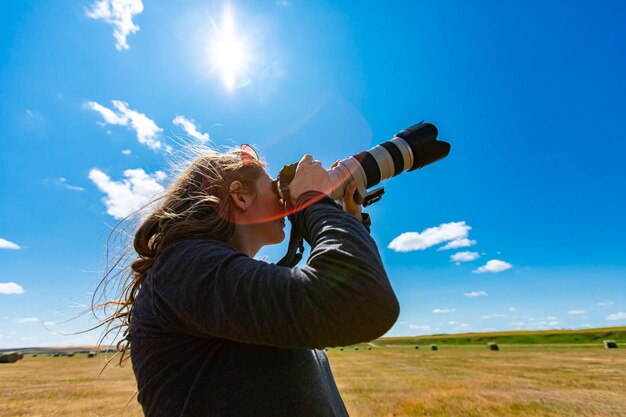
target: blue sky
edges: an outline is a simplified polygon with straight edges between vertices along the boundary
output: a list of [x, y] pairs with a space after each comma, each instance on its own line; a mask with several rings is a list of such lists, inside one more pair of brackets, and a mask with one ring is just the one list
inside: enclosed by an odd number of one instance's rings
[[[506, 2], [423, 1], [419, 2], [240, 1], [236, 2], [121, 0], [3, 2], [0, 8], [0, 189], [0, 347], [93, 344], [98, 333], [75, 336], [61, 335], [88, 327], [90, 320], [79, 316], [102, 274], [106, 238], [112, 224], [172, 180], [168, 162], [177, 157], [182, 137], [189, 142], [211, 141], [216, 147], [253, 143], [268, 163], [270, 173], [310, 152], [325, 165], [383, 142], [405, 127], [425, 119], [439, 127], [439, 138], [453, 145], [449, 157], [417, 172], [403, 174], [387, 182], [383, 200], [367, 209], [373, 220], [373, 233], [401, 304], [401, 316], [388, 335], [405, 335], [513, 329], [575, 328], [626, 325], [626, 177], [624, 120], [626, 116], [626, 6], [617, 0], [596, 8], [590, 1]], [[221, 49], [242, 51], [238, 71], [228, 71]], [[264, 248], [260, 255], [277, 262], [286, 244]]]

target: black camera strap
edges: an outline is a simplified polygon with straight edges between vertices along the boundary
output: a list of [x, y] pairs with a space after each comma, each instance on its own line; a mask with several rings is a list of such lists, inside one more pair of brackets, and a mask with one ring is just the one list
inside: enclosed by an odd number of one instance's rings
[[294, 226], [294, 222], [291, 219], [292, 215], [289, 216], [291, 223], [291, 227], [290, 238], [287, 253], [281, 260], [277, 262], [277, 265], [291, 268], [295, 267], [302, 258], [304, 253], [304, 249], [303, 238], [299, 234]]
[[290, 196], [289, 185], [295, 176], [295, 171], [298, 163], [294, 163], [289, 165], [285, 165], [280, 171], [276, 180], [281, 192], [285, 212], [289, 213], [288, 218], [291, 224], [290, 236], [287, 253], [276, 265], [291, 268], [295, 267], [302, 258], [304, 253], [304, 244], [303, 239], [298, 232], [295, 223], [295, 207], [292, 205]]

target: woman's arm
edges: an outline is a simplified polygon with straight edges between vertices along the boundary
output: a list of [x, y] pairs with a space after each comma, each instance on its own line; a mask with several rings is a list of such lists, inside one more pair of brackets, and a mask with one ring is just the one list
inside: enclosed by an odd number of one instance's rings
[[[311, 253], [306, 265], [301, 268], [285, 268], [252, 259], [220, 242], [209, 240], [185, 240], [172, 245], [160, 255], [151, 275], [156, 306], [174, 327], [174, 331], [227, 339], [247, 343], [286, 347], [318, 348], [345, 345], [371, 340], [384, 334], [394, 323], [399, 313], [399, 306], [384, 269], [376, 245], [365, 228], [354, 216], [343, 211], [327, 196], [297, 213], [294, 225], [311, 246]], [[298, 197], [297, 204], [300, 208], [319, 196], [317, 192], [307, 192]]]

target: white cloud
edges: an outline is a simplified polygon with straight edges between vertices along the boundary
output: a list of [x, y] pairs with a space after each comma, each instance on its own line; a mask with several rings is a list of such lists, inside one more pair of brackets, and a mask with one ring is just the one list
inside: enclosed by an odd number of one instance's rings
[[448, 321], [447, 324], [450, 325], [454, 325], [458, 323], [455, 321]]
[[124, 126], [128, 126], [128, 117], [122, 115], [118, 115], [112, 110], [96, 102], [90, 101], [85, 103], [86, 107], [97, 112], [102, 116], [104, 120], [104, 124], [120, 125]]
[[512, 311], [516, 311], [516, 308], [515, 307], [511, 307], [510, 306], [509, 311], [514, 312]]
[[32, 323], [37, 322], [40, 320], [36, 317], [24, 317], [26, 318], [21, 318], [14, 320], [18, 323], [22, 324], [27, 323]]
[[401, 234], [395, 238], [388, 244], [388, 248], [398, 252], [406, 252], [426, 249], [433, 246], [449, 241], [454, 241], [459, 239], [466, 238], [471, 227], [465, 224], [465, 220], [461, 222], [454, 222], [438, 225], [440, 226], [428, 228], [421, 232], [406, 232]]
[[568, 314], [573, 315], [581, 315], [586, 313], [586, 311], [584, 310], [579, 309], [576, 309], [568, 311]]
[[96, 102], [90, 101], [85, 103], [86, 107], [99, 113], [103, 118], [105, 124], [108, 124], [132, 127], [136, 132], [137, 139], [141, 144], [145, 145], [154, 150], [158, 150], [163, 149], [168, 152], [171, 152], [171, 147], [162, 143], [158, 138], [160, 134], [163, 130], [152, 120], [144, 114], [130, 108], [127, 103], [117, 100], [112, 100], [113, 106], [118, 113]]
[[509, 325], [514, 326], [524, 326], [525, 323], [523, 322], [510, 322]]
[[458, 252], [450, 256], [451, 261], [455, 262], [458, 266], [461, 262], [469, 262], [479, 258], [480, 256], [478, 252], [472, 252], [467, 251], [463, 252]]
[[118, 51], [130, 49], [126, 39], [128, 35], [136, 33], [141, 28], [133, 22], [133, 16], [143, 13], [143, 4], [141, 0], [98, 0], [93, 4], [91, 9], [86, 11], [86, 15], [90, 18], [104, 20], [105, 22], [114, 26], [113, 34], [116, 41], [115, 47]]
[[10, 295], [17, 294], [23, 294], [24, 290], [22, 286], [14, 282], [7, 282], [5, 283], [0, 283], [0, 294]]
[[132, 153], [133, 152], [129, 149], [124, 149], [126, 150], [122, 150], [121, 153], [125, 155], [131, 155]]
[[505, 317], [505, 315], [503, 314], [497, 313], [495, 313], [490, 316], [495, 317]]
[[439, 309], [437, 308], [431, 311], [433, 312], [431, 313], [436, 314], [445, 314], [455, 312], [455, 309]]
[[600, 306], [609, 306], [614, 304], [613, 301], [604, 301], [602, 302], [598, 302], [597, 305]]
[[3, 249], [18, 250], [22, 248], [17, 244], [7, 240], [0, 238], [0, 249]]
[[459, 238], [461, 239], [456, 239], [451, 241], [445, 245], [437, 249], [439, 251], [443, 250], [456, 249], [464, 247], [474, 246], [477, 242], [476, 240], [471, 240], [467, 238]]
[[66, 178], [62, 177], [61, 176], [58, 180], [60, 185], [65, 188], [69, 190], [76, 191], [84, 191], [86, 190], [82, 187], [72, 185], [67, 183], [67, 182]]
[[471, 326], [467, 323], [463, 323], [453, 329], [458, 330], [464, 330], [469, 328]]
[[513, 266], [509, 263], [501, 260], [493, 259], [494, 260], [489, 260], [486, 264], [471, 272], [480, 273], [490, 272], [495, 273], [503, 271], [511, 268]]
[[490, 315], [485, 315], [481, 316], [481, 319], [490, 319], [493, 317]]
[[626, 320], [626, 312], [620, 312], [612, 314], [611, 314], [606, 317], [606, 320]]
[[414, 330], [429, 331], [431, 330], [431, 327], [428, 325], [419, 325], [411, 324], [410, 323], [409, 328]]
[[555, 320], [552, 320], [548, 321], [540, 321], [538, 322], [540, 326], [544, 327], [547, 326], [559, 326], [563, 324], [561, 321]]
[[209, 141], [209, 137], [208, 133], [200, 133], [197, 128], [193, 120], [187, 119], [186, 117], [178, 115], [173, 121], [173, 124], [182, 127], [186, 134], [195, 139], [203, 143]]
[[475, 297], [488, 296], [488, 293], [484, 291], [471, 291], [473, 292], [464, 293], [464, 296], [469, 297]]
[[143, 208], [161, 194], [165, 189], [159, 182], [165, 178], [165, 174], [161, 171], [158, 171], [153, 174], [148, 174], [142, 169], [128, 169], [123, 172], [125, 179], [118, 181], [111, 180], [109, 176], [97, 168], [93, 168], [89, 173], [89, 179], [95, 183], [98, 188], [107, 195], [102, 199], [107, 209], [107, 213], [117, 219], [122, 219], [138, 210]]
[[43, 324], [45, 326], [52, 326], [56, 325], [56, 323], [52, 321], [44, 321]]

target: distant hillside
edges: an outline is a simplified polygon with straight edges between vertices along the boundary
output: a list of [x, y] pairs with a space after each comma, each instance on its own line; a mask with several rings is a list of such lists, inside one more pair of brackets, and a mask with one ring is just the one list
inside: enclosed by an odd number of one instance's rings
[[609, 328], [600, 328], [573, 330], [520, 331], [452, 334], [448, 334], [406, 337], [392, 337], [377, 339], [376, 343], [384, 345], [420, 345], [437, 344], [460, 345], [483, 344], [494, 342], [502, 344], [602, 344], [603, 340], [615, 340], [618, 344], [626, 343], [626, 327], [611, 327]]
[[7, 349], [0, 349], [0, 353], [12, 351], [18, 351], [25, 354], [39, 354], [43, 355], [47, 354], [62, 353], [68, 354], [72, 353], [79, 354], [86, 354], [91, 351], [95, 351], [113, 353], [117, 352], [114, 346], [102, 346], [98, 349], [94, 346], [65, 346], [61, 347], [27, 347]]
[[[572, 330], [519, 331], [449, 334], [445, 334], [405, 337], [393, 337], [381, 338], [374, 341], [377, 346], [392, 345], [428, 345], [432, 344], [451, 345], [482, 345], [492, 341], [504, 345], [582, 345], [595, 344], [601, 347], [604, 340], [614, 340], [620, 345], [626, 345], [626, 326], [621, 327], [599, 328]], [[93, 346], [77, 346], [75, 347], [29, 347], [10, 349], [0, 349], [0, 353], [7, 351], [18, 351], [28, 354], [52, 354], [57, 352], [83, 354], [97, 349]], [[107, 351], [111, 354], [117, 353], [114, 346], [101, 346], [100, 353]]]

